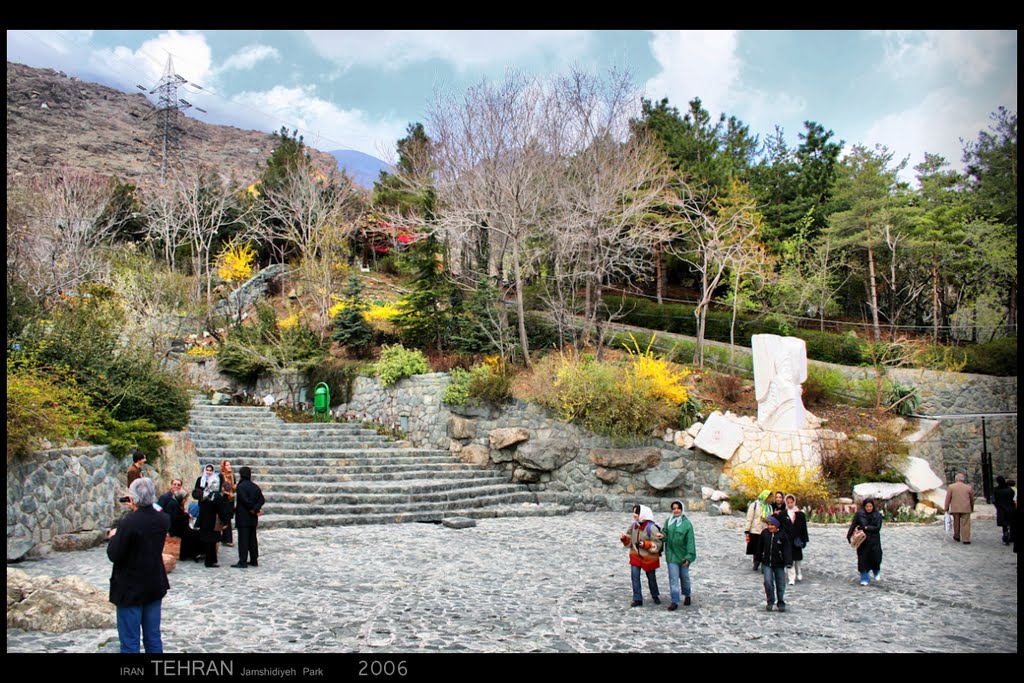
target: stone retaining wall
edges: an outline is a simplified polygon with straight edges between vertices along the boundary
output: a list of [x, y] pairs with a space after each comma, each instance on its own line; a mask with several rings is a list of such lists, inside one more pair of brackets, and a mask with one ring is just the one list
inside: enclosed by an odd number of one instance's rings
[[352, 401], [335, 409], [340, 413], [353, 413], [399, 427], [416, 446], [450, 450], [464, 461], [503, 468], [516, 480], [543, 494], [544, 501], [565, 503], [584, 510], [602, 508], [623, 509], [637, 500], [669, 500], [673, 498], [687, 499], [689, 510], [702, 507], [701, 486], [717, 488], [728, 484], [722, 475], [722, 460], [655, 438], [622, 445], [551, 417], [542, 407], [518, 401], [500, 406], [482, 405], [454, 408], [440, 400], [451, 378], [446, 374], [436, 373], [405, 379], [387, 388], [374, 378], [359, 377], [355, 382]]
[[129, 457], [117, 458], [111, 455], [105, 446], [46, 450], [17, 458], [7, 467], [7, 533], [9, 545], [12, 539], [30, 540], [35, 547], [33, 553], [46, 552], [56, 536], [84, 531], [101, 531], [110, 527], [117, 514], [117, 499], [125, 491], [125, 473], [131, 462]]

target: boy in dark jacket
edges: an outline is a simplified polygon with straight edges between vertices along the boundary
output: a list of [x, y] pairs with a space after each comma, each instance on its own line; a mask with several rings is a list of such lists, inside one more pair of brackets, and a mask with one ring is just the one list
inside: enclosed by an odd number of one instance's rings
[[792, 550], [789, 539], [785, 533], [781, 531], [779, 519], [773, 515], [766, 520], [767, 528], [761, 533], [761, 555], [760, 559], [764, 576], [764, 585], [767, 601], [766, 610], [771, 611], [776, 601], [777, 592], [777, 607], [779, 612], [786, 612], [784, 597], [786, 582], [786, 569], [792, 566]]

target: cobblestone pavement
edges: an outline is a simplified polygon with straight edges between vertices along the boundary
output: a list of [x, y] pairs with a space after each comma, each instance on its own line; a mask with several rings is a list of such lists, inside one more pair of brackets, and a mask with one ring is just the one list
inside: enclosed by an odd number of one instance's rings
[[[574, 513], [566, 517], [485, 519], [475, 528], [458, 530], [427, 524], [260, 531], [261, 567], [242, 570], [228, 567], [238, 558], [234, 548], [222, 548], [219, 569], [183, 562], [170, 576], [171, 590], [163, 601], [163, 637], [166, 652], [211, 653], [254, 652], [595, 652], [645, 650], [736, 653], [770, 650], [796, 652], [1017, 652], [1017, 558], [1001, 541], [991, 520], [977, 520], [970, 547], [953, 542], [939, 526], [884, 526], [882, 582], [865, 588], [857, 583], [855, 554], [845, 542], [845, 527], [812, 525], [803, 567], [804, 581], [786, 590], [787, 614], [766, 613], [761, 578], [743, 554], [742, 518], [693, 513], [699, 559], [692, 567], [693, 605], [668, 613], [668, 569], [657, 570], [663, 605], [646, 602], [642, 608], [632, 608], [627, 552], [617, 541], [630, 516], [623, 513]], [[49, 634], [7, 629], [7, 652], [117, 652], [118, 643], [115, 629]], [[78, 574], [105, 591], [111, 568], [102, 547], [20, 564], [29, 574]], [[222, 596], [217, 612], [205, 607], [213, 596]], [[197, 627], [197, 605], [203, 605], [204, 626]]]

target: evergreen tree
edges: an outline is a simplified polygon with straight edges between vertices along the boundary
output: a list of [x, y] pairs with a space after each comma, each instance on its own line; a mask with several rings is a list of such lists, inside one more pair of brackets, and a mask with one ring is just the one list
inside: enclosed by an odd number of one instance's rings
[[412, 292], [401, 300], [401, 313], [392, 320], [393, 324], [400, 329], [403, 340], [422, 347], [433, 347], [440, 351], [450, 347], [459, 305], [458, 290], [444, 272], [441, 244], [433, 234], [411, 246], [407, 255], [415, 265], [417, 274], [412, 286]]
[[365, 357], [372, 343], [373, 337], [373, 329], [366, 320], [364, 314], [366, 305], [362, 298], [363, 286], [358, 276], [352, 275], [348, 280], [342, 293], [342, 302], [344, 306], [335, 318], [335, 327], [332, 339], [348, 349], [357, 357]]

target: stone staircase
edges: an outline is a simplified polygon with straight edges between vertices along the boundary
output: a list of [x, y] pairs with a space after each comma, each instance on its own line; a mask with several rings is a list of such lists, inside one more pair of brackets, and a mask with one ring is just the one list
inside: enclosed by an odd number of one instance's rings
[[190, 434], [202, 465], [229, 459], [235, 471], [249, 465], [267, 500], [260, 528], [305, 527], [402, 522], [438, 522], [450, 517], [554, 516], [569, 513], [567, 506], [538, 503], [536, 494], [513, 482], [506, 473], [461, 462], [447, 451], [413, 448], [408, 442], [392, 440], [358, 424], [334, 423], [297, 424], [284, 422], [267, 407], [213, 406], [203, 395], [195, 395], [190, 416]]

